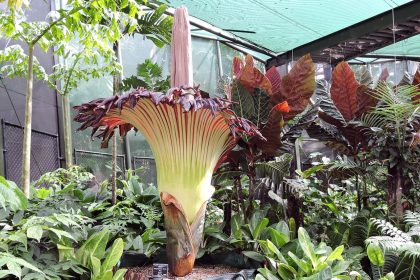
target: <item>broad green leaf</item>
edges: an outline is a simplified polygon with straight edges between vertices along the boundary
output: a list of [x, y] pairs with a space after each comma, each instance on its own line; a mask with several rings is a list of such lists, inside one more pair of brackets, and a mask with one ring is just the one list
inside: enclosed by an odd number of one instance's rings
[[36, 189], [36, 194], [37, 198], [41, 199], [45, 199], [46, 198], [51, 194], [53, 190], [51, 189], [39, 188], [41, 189]]
[[300, 269], [306, 273], [309, 273], [311, 270], [311, 264], [307, 263], [304, 259], [301, 259], [294, 254], [293, 252], [289, 251], [288, 254], [289, 256], [295, 263]]
[[374, 243], [372, 243], [368, 245], [367, 250], [367, 254], [369, 259], [372, 264], [378, 266], [378, 267], [382, 267], [383, 266], [385, 262], [383, 253], [379, 245]]
[[281, 277], [282, 279], [287, 280], [293, 279], [297, 276], [297, 272], [293, 267], [289, 265], [284, 263], [280, 263], [278, 267], [278, 273]]
[[242, 239], [241, 221], [239, 214], [236, 214], [232, 216], [231, 221], [231, 228], [232, 234], [235, 238], [239, 240]]
[[255, 278], [255, 280], [267, 280], [267, 278], [266, 278], [261, 274], [257, 274]]
[[17, 187], [15, 183], [11, 181], [7, 181], [4, 177], [0, 176], [0, 204], [5, 210], [7, 206], [8, 208], [9, 206], [12, 211], [16, 211], [23, 210], [27, 209], [28, 203], [28, 201], [26, 197], [21, 190]]
[[275, 256], [279, 257], [281, 254], [277, 247], [269, 240], [267, 238], [266, 242], [267, 240], [267, 244], [268, 250], [270, 250]]
[[76, 258], [79, 262], [86, 267], [90, 259], [90, 254], [96, 257], [101, 260], [105, 254], [106, 245], [107, 245], [110, 234], [108, 230], [104, 230], [95, 233], [89, 237], [87, 241], [82, 245], [76, 253]]
[[122, 238], [117, 238], [114, 242], [109, 251], [103, 263], [101, 268], [101, 272], [103, 273], [109, 270], [113, 270], [111, 269], [117, 264], [121, 257], [123, 253], [124, 245]]
[[27, 230], [27, 237], [30, 238], [37, 240], [39, 243], [42, 237], [43, 231], [43, 230], [41, 226], [40, 225], [36, 225], [36, 226], [29, 227]]
[[123, 280], [125, 275], [127, 271], [127, 269], [120, 269], [116, 271], [112, 279], [113, 280]]
[[332, 279], [333, 275], [332, 276], [332, 271], [330, 267], [326, 267], [325, 269], [321, 270], [318, 274], [318, 280]]
[[69, 258], [74, 257], [74, 249], [73, 247], [69, 247], [61, 244], [57, 244], [57, 247], [59, 255], [59, 261], [61, 262], [68, 259]]
[[76, 239], [69, 233], [65, 231], [54, 228], [48, 227], [47, 229], [52, 232], [53, 232], [61, 241], [62, 237], [66, 237], [72, 240], [76, 241]]
[[270, 269], [264, 268], [260, 268], [259, 267], [258, 272], [261, 274], [266, 278], [264, 279], [271, 280], [278, 280], [278, 277], [269, 270]]
[[12, 274], [16, 276], [16, 277], [21, 278], [22, 272], [21, 266], [17, 264], [17, 263], [13, 261], [8, 261], [6, 265], [11, 275]]
[[95, 256], [91, 255], [90, 258], [90, 267], [94, 276], [99, 275], [101, 272], [101, 261], [97, 258]]
[[395, 276], [393, 272], [390, 272], [388, 273], [383, 277], [379, 279], [381, 280], [395, 280]]
[[4, 277], [11, 274], [9, 270], [0, 270], [0, 279], [6, 278]]
[[314, 268], [317, 266], [317, 258], [314, 251], [313, 245], [308, 234], [304, 228], [300, 227], [298, 231], [298, 238], [299, 244], [305, 255], [307, 257], [310, 259]]
[[277, 230], [272, 228], [269, 228], [267, 229], [273, 243], [279, 248], [280, 248], [286, 244], [288, 241], [289, 243], [289, 233], [288, 231], [287, 235], [282, 232], [278, 231]]
[[252, 231], [252, 235], [254, 239], [255, 240], [259, 239], [263, 231], [267, 226], [269, 222], [268, 218], [263, 218]]
[[43, 272], [36, 267], [25, 260], [21, 258], [13, 256], [13, 255], [6, 253], [0, 253], [0, 259], [4, 258], [8, 260], [7, 262], [13, 262], [27, 268], [39, 273], [43, 275], [45, 275]]
[[265, 257], [261, 254], [257, 252], [251, 251], [242, 251], [242, 255], [243, 254], [247, 257], [251, 259], [255, 260], [259, 262], [263, 262], [265, 259]]
[[330, 254], [326, 260], [327, 262], [331, 262], [337, 260], [343, 260], [342, 255], [342, 254], [344, 250], [344, 246], [342, 245], [334, 249], [334, 251]]
[[27, 235], [22, 232], [15, 232], [15, 233], [10, 235], [9, 238], [9, 240], [21, 243], [22, 244], [27, 248]]
[[353, 262], [349, 261], [340, 261], [332, 267], [332, 271], [335, 276], [340, 274], [346, 272], [348, 268], [351, 264]]

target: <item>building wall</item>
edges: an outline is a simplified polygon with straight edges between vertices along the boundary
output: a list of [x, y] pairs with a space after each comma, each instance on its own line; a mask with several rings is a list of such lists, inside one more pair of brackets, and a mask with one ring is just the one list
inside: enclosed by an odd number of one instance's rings
[[[49, 88], [46, 83], [34, 80], [33, 89], [33, 116], [32, 129], [52, 134], [59, 134], [58, 124], [57, 97], [55, 91]], [[10, 79], [5, 78], [0, 81], [0, 119], [11, 124], [20, 125], [24, 124], [26, 89], [26, 80], [21, 78]], [[27, 13], [28, 20], [44, 20], [45, 15], [51, 10], [51, 5], [50, 1], [31, 1], [31, 7]], [[47, 73], [51, 72], [52, 67], [54, 63], [54, 58], [52, 54], [44, 52], [38, 48], [35, 48], [35, 55], [42, 66], [46, 69]], [[16, 42], [0, 39], [0, 50], [8, 46], [16, 44]], [[37, 149], [33, 149], [31, 153], [38, 158], [41, 158], [42, 150]], [[0, 9], [4, 9], [6, 4], [4, 2], [0, 4]], [[3, 165], [3, 155], [0, 155], [0, 164]], [[4, 176], [4, 166], [0, 170], [0, 174]], [[24, 44], [21, 44], [25, 51], [27, 49]], [[33, 170], [36, 167], [31, 166]]]

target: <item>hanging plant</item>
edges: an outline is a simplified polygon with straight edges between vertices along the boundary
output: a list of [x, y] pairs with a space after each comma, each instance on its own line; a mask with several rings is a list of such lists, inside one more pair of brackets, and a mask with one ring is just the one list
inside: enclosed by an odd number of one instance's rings
[[165, 226], [167, 233], [167, 244], [169, 264], [171, 272], [179, 277], [191, 272], [201, 239], [204, 223], [206, 204], [214, 192], [211, 182], [213, 172], [236, 144], [241, 135], [263, 138], [255, 125], [246, 119], [238, 117], [228, 108], [229, 102], [223, 99], [211, 98], [202, 98], [198, 88], [187, 87], [171, 88], [166, 94], [139, 89], [120, 96], [115, 96], [105, 99], [99, 99], [74, 107], [78, 112], [74, 120], [83, 124], [78, 130], [83, 130], [89, 127], [93, 128], [92, 134], [102, 138], [102, 148], [106, 147], [116, 128], [118, 128], [120, 136], [125, 136], [128, 131], [133, 128], [139, 131], [144, 135], [151, 147], [157, 165], [157, 184], [160, 192], [161, 202], [165, 217]]

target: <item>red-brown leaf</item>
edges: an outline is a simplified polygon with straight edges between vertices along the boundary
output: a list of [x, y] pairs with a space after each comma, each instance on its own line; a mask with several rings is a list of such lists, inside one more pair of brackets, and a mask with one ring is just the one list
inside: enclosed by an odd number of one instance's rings
[[266, 141], [259, 139], [255, 139], [256, 144], [262, 151], [266, 155], [275, 155], [281, 146], [281, 132], [284, 125], [283, 114], [282, 112], [275, 110], [271, 110], [268, 121], [261, 130], [262, 136], [268, 140]]
[[232, 75], [236, 77], [239, 77], [244, 66], [242, 60], [241, 61], [240, 57], [234, 57], [232, 64]]
[[357, 110], [357, 91], [359, 84], [356, 79], [354, 73], [350, 67], [347, 62], [340, 62], [335, 68], [332, 75], [332, 83], [330, 91], [331, 93], [331, 97], [334, 103], [343, 116], [346, 121], [350, 120], [354, 118]]
[[379, 100], [372, 95], [373, 90], [368, 87], [365, 85], [360, 85], [357, 90], [357, 103], [358, 107], [355, 116], [358, 117], [370, 110], [371, 108], [375, 107], [378, 101]]
[[[272, 95], [271, 84], [267, 77], [262, 74], [258, 69], [254, 67], [254, 63], [252, 55], [247, 55], [245, 65], [239, 75], [239, 79], [242, 85], [251, 93], [257, 88], [263, 89], [265, 91], [270, 95]], [[235, 60], [234, 65], [235, 67]]]
[[386, 68], [384, 68], [381, 73], [378, 80], [381, 81], [386, 81], [388, 79], [389, 75], [388, 69]]
[[281, 77], [275, 66], [273, 66], [266, 72], [266, 76], [270, 82], [271, 83], [273, 95], [278, 94], [279, 94], [282, 87], [281, 78]]
[[292, 119], [295, 116], [303, 111], [308, 105], [315, 88], [315, 68], [311, 56], [308, 54], [299, 59], [289, 73], [282, 78], [282, 87], [279, 93], [273, 94], [273, 95], [270, 101], [271, 105], [274, 106], [284, 101], [288, 102], [291, 111], [283, 116], [285, 121]]

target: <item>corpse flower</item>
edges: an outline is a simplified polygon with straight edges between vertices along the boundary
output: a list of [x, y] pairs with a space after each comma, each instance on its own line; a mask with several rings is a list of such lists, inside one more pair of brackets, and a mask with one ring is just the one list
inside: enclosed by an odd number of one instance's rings
[[262, 137], [254, 124], [247, 120], [236, 116], [228, 107], [229, 103], [225, 100], [214, 98], [202, 98], [198, 88], [187, 87], [171, 88], [166, 94], [153, 92], [142, 89], [138, 89], [126, 94], [105, 99], [99, 99], [74, 107], [78, 112], [75, 121], [82, 123], [81, 130], [92, 127], [92, 135], [98, 132], [97, 136], [102, 137], [102, 147], [106, 147], [116, 128], [120, 129], [119, 133], [122, 137], [132, 128], [141, 132], [149, 143], [156, 162], [157, 172], [157, 183], [161, 198], [161, 202], [165, 218], [165, 226], [167, 233], [167, 240], [168, 260], [171, 272], [179, 277], [191, 272], [202, 236], [206, 203], [213, 193], [214, 189], [211, 185], [211, 179], [213, 172], [237, 143], [238, 138], [242, 135]]

